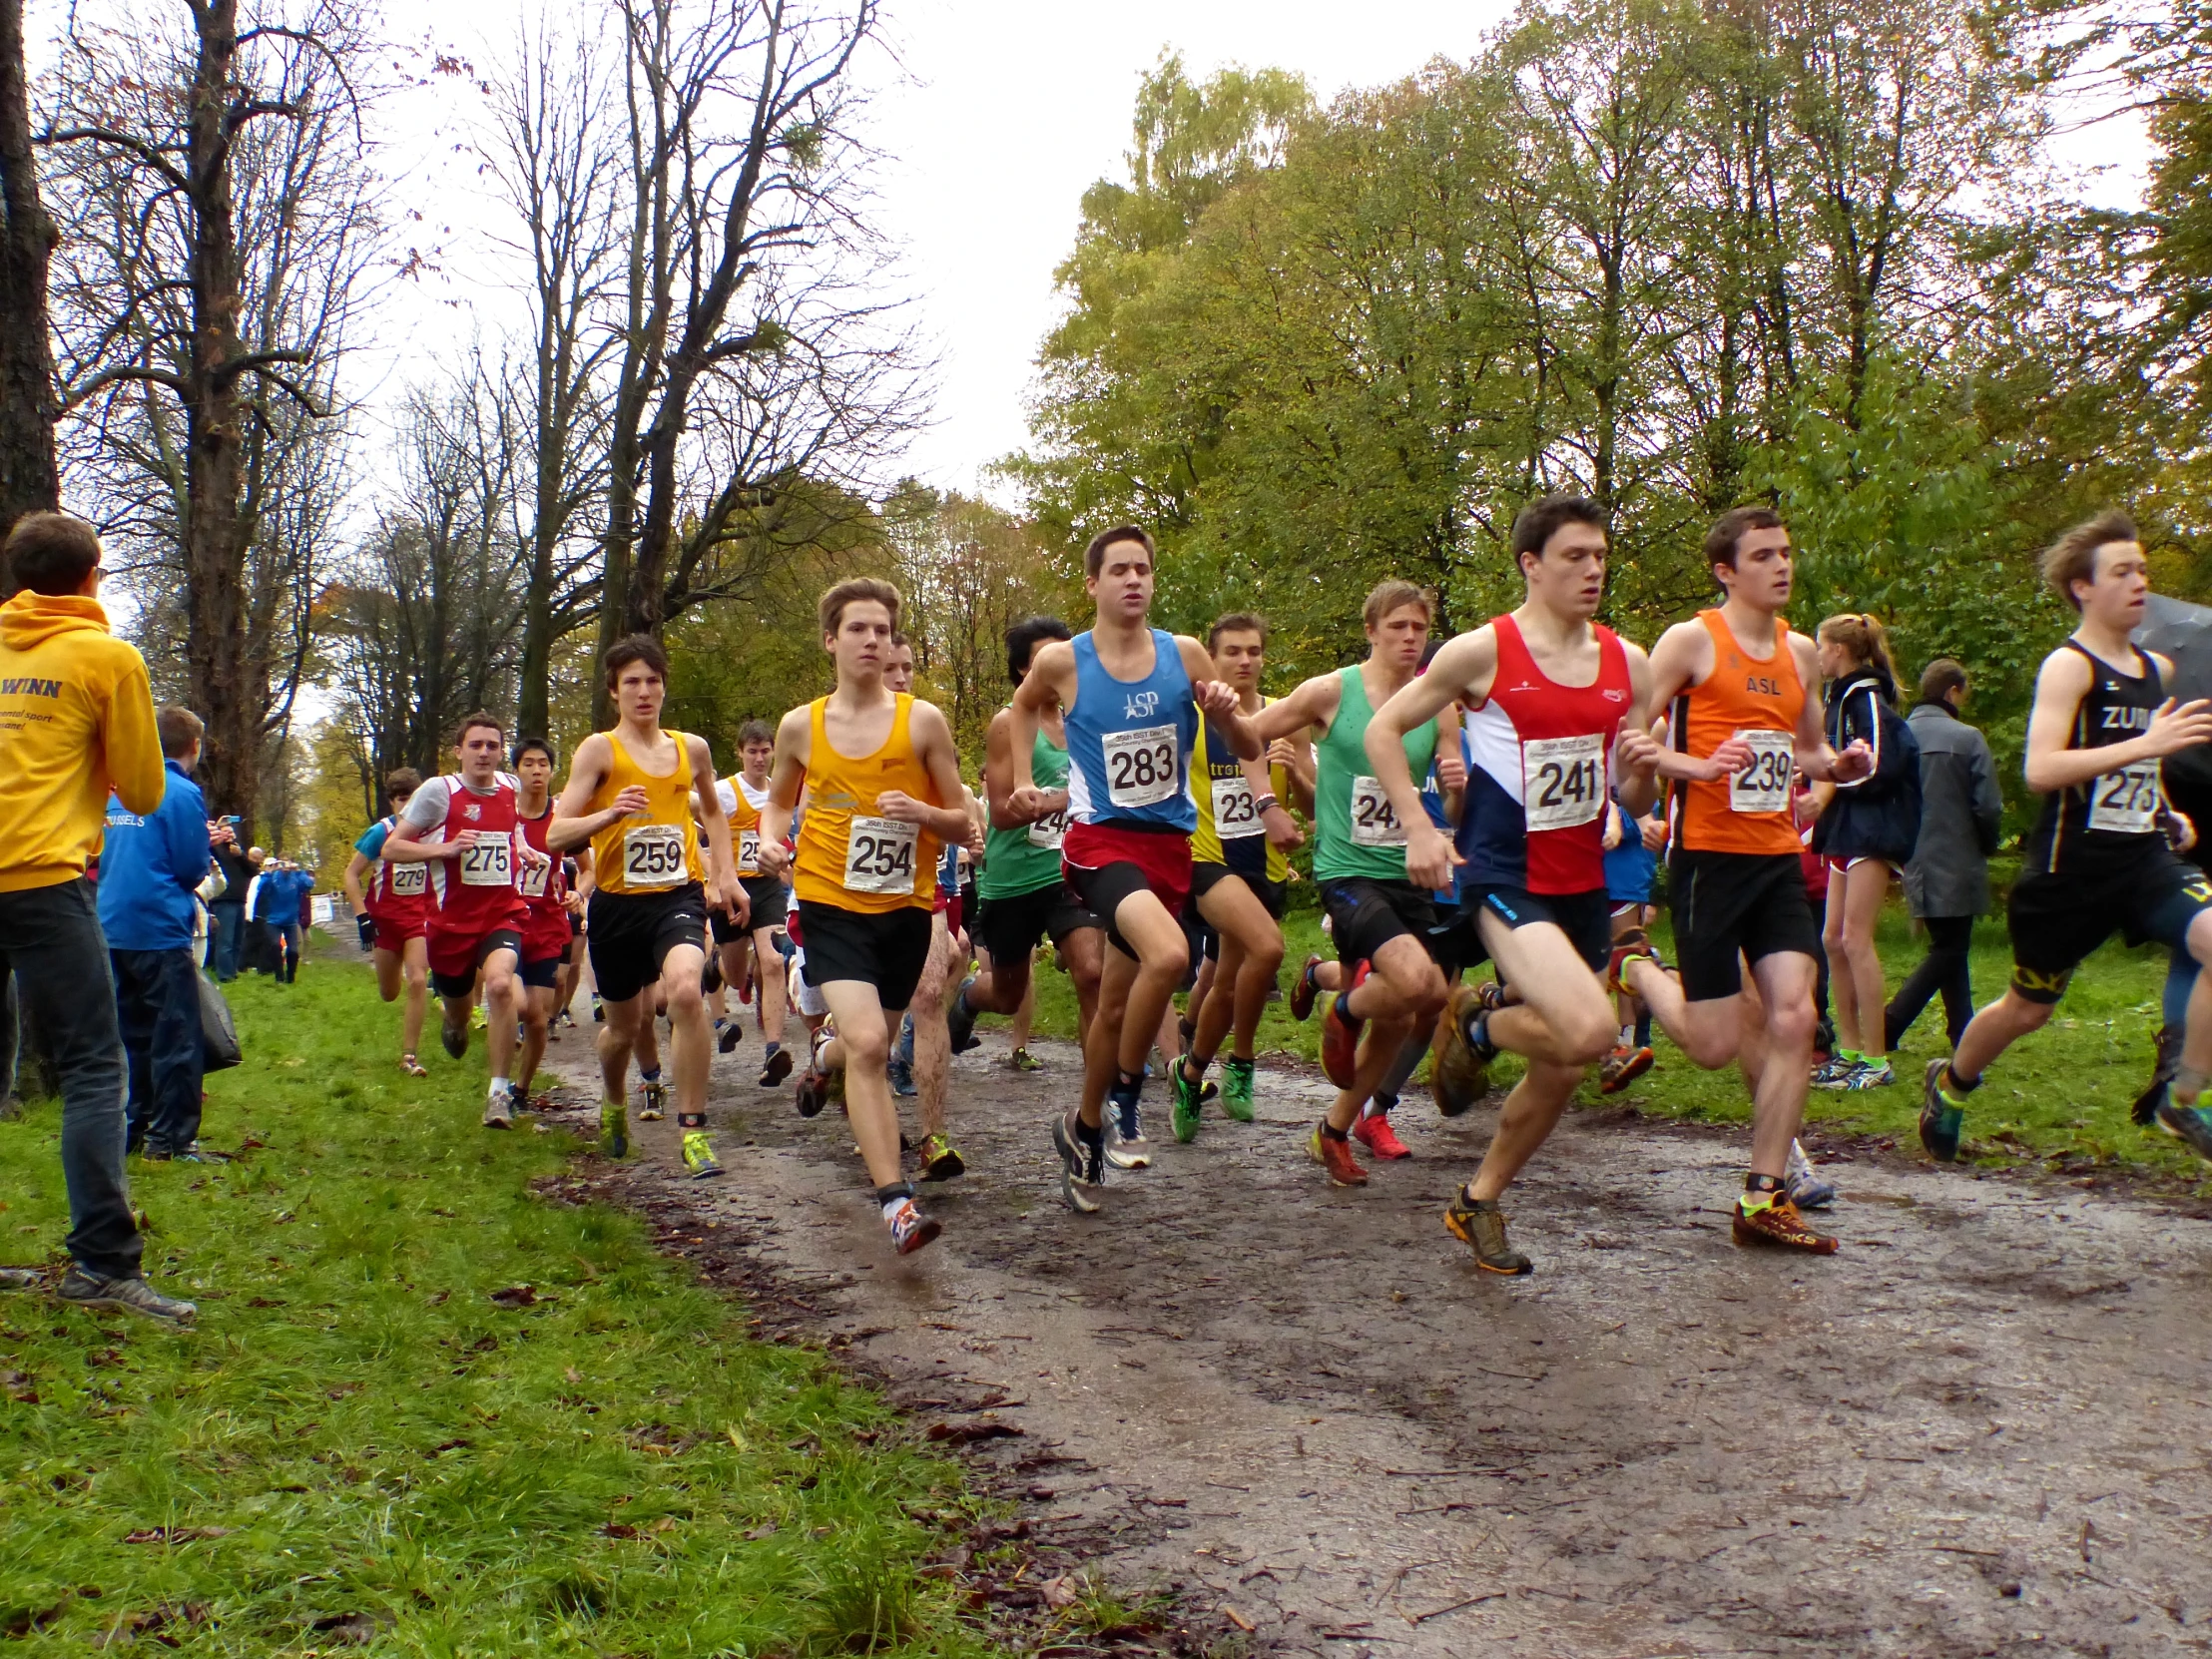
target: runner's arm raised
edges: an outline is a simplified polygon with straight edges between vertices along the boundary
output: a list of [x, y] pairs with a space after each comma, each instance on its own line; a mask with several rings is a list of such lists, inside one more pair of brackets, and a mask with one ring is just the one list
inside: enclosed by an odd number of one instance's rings
[[[1853, 784], [1870, 776], [1876, 764], [1876, 755], [1864, 740], [1854, 740], [1839, 753], [1827, 743], [1823, 707], [1814, 696], [1805, 696], [1794, 738], [1796, 767], [1810, 781], [1841, 785]], [[1787, 637], [1802, 686], [1820, 685], [1817, 650], [1811, 638], [1793, 633]]]
[[1210, 719], [1240, 761], [1258, 761], [1265, 752], [1265, 743], [1242, 713], [1241, 701], [1233, 687], [1212, 677], [1217, 673], [1207, 648], [1195, 638], [1175, 636], [1181, 662], [1192, 685], [1194, 701], [1202, 717]]
[[1654, 678], [1650, 659], [1639, 646], [1622, 641], [1631, 680], [1631, 702], [1614, 747], [1614, 762], [1620, 805], [1626, 820], [1632, 824], [1648, 814], [1657, 797], [1657, 768], [1664, 752], [1648, 730], [1653, 708]]
[[1056, 809], [1049, 802], [1051, 793], [1037, 790], [1033, 775], [1034, 748], [1044, 707], [1056, 700], [1064, 712], [1073, 711], [1076, 663], [1072, 642], [1054, 641], [1039, 648], [1032, 657], [1031, 668], [1012, 698], [1008, 756], [1011, 772], [1008, 808], [1018, 823], [1034, 822]]
[[572, 758], [570, 778], [553, 810], [553, 819], [547, 830], [548, 847], [555, 851], [569, 851], [588, 842], [593, 836], [629, 815], [647, 811], [650, 803], [642, 787], [632, 787], [621, 792], [612, 806], [598, 813], [587, 812], [591, 798], [605, 782], [612, 762], [609, 741], [604, 734], [595, 734], [582, 741]]
[[1313, 729], [1326, 730], [1340, 706], [1342, 687], [1337, 675], [1329, 674], [1306, 680], [1290, 694], [1245, 719], [1245, 724], [1254, 731], [1264, 744]]
[[2092, 687], [2094, 670], [2079, 651], [2060, 649], [2046, 658], [2038, 675], [2034, 702], [2028, 725], [2024, 771], [2027, 785], [2038, 793], [2053, 793], [2148, 760], [2157, 760], [2212, 738], [2212, 705], [2200, 699], [2183, 705], [2169, 698], [2157, 710], [2146, 733], [2119, 744], [2070, 750], [2067, 741], [2081, 704]]
[[884, 818], [916, 824], [944, 843], [968, 843], [974, 829], [967, 807], [969, 797], [959, 776], [957, 756], [948, 726], [941, 712], [934, 705], [916, 700], [908, 719], [917, 759], [927, 771], [937, 799], [950, 805], [936, 806], [898, 791], [884, 791], [878, 796], [876, 810]]
[[760, 864], [766, 874], [783, 875], [791, 863], [791, 851], [787, 845], [794, 814], [804, 789], [807, 769], [811, 759], [812, 705], [788, 711], [779, 724], [766, 804], [762, 807]]
[[[1667, 711], [1677, 697], [1703, 683], [1715, 667], [1712, 637], [1703, 625], [1695, 621], [1673, 625], [1663, 634], [1650, 653], [1648, 661], [1652, 682], [1649, 708], [1655, 711]], [[1677, 747], [1664, 748], [1657, 766], [1658, 776], [1669, 779], [1713, 782], [1744, 769], [1753, 758], [1749, 745], [1733, 737], [1721, 743], [1710, 756], [1696, 760]]]
[[1417, 781], [1412, 778], [1404, 746], [1405, 735], [1434, 719], [1462, 694], [1486, 698], [1495, 674], [1497, 656], [1494, 630], [1487, 625], [1445, 643], [1427, 667], [1372, 714], [1363, 742], [1373, 775], [1387, 795], [1398, 822], [1407, 829], [1406, 861], [1408, 880], [1432, 890], [1451, 886], [1451, 867], [1461, 861], [1450, 841], [1429, 820]]
[[687, 760], [693, 779], [693, 806], [708, 843], [709, 855], [705, 895], [709, 909], [721, 909], [743, 928], [750, 922], [750, 900], [735, 872], [729, 825], [717, 787], [710, 746], [704, 738], [686, 734]]
[[[1012, 759], [1012, 734], [1015, 718], [1011, 710], [1003, 710], [994, 716], [987, 731], [984, 782], [990, 827], [1003, 830], [1019, 829], [1035, 820], [1017, 815], [1012, 808], [1011, 797], [1014, 786]], [[1040, 816], [1048, 816], [1065, 805], [1066, 791], [1037, 791], [1047, 805]], [[1031, 753], [1033, 761], [1035, 740], [1033, 735]]]
[[451, 797], [443, 778], [427, 781], [414, 793], [383, 844], [380, 855], [387, 861], [423, 863], [461, 855], [467, 843], [434, 841], [423, 838], [444, 820]]

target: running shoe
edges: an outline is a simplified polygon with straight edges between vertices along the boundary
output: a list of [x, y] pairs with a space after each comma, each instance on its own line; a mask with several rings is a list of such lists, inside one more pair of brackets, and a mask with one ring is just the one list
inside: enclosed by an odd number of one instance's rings
[[792, 1072], [795, 1062], [791, 1051], [780, 1046], [767, 1055], [763, 1069], [758, 1079], [758, 1086], [771, 1089], [781, 1084]]
[[951, 1053], [957, 1054], [980, 1045], [980, 1039], [973, 1035], [977, 1014], [966, 1005], [965, 994], [974, 981], [971, 976], [963, 981], [949, 1005], [946, 1016]]
[[47, 1288], [48, 1277], [44, 1270], [35, 1268], [0, 1267], [0, 1291], [42, 1291]]
[[886, 1064], [886, 1073], [891, 1091], [896, 1098], [913, 1098], [919, 1093], [913, 1080], [910, 1062], [894, 1056]]
[[720, 1176], [725, 1172], [714, 1153], [711, 1137], [704, 1127], [686, 1127], [681, 1134], [681, 1153], [686, 1172], [694, 1179], [708, 1179]]
[[1740, 1197], [1733, 1215], [1732, 1232], [1737, 1243], [1745, 1245], [1773, 1245], [1818, 1254], [1833, 1254], [1840, 1248], [1840, 1240], [1812, 1231], [1787, 1193], [1753, 1195], [1747, 1192]]
[[2212, 1122], [2202, 1107], [2178, 1105], [2169, 1101], [2159, 1105], [2155, 1111], [2155, 1121], [2162, 1131], [2180, 1140], [2201, 1160], [2212, 1163]]
[[1302, 1022], [1310, 1018], [1319, 989], [1315, 974], [1324, 959], [1320, 954], [1311, 954], [1305, 959], [1289, 998], [1289, 1009], [1294, 1019]]
[[1033, 1073], [1045, 1069], [1043, 1063], [1030, 1055], [1025, 1047], [1016, 1047], [1009, 1052], [1003, 1063], [1007, 1069], [1022, 1073]]
[[2182, 1033], [2179, 1027], [2164, 1026], [2156, 1034], [2154, 1068], [2150, 1084], [2133, 1102], [2132, 1119], [2137, 1126], [2148, 1127], [2154, 1122], [2160, 1107], [2166, 1104], [2170, 1085], [2180, 1063]]
[[1413, 1154], [1394, 1133], [1386, 1113], [1378, 1111], [1361, 1117], [1351, 1133], [1376, 1157], [1386, 1162], [1410, 1158]]
[[641, 1082], [641, 1102], [637, 1115], [641, 1122], [655, 1122], [663, 1120], [666, 1114], [667, 1088], [664, 1080], [657, 1078]]
[[1439, 1022], [1443, 1039], [1431, 1067], [1431, 1094], [1441, 1115], [1448, 1118], [1464, 1114], [1484, 1096], [1488, 1088], [1488, 1070], [1498, 1051], [1486, 1044], [1479, 1049], [1467, 1042], [1466, 1023], [1476, 1012], [1494, 1011], [1502, 1002], [1502, 991], [1493, 980], [1474, 985], [1461, 981], [1452, 987]]
[[724, 1023], [718, 1038], [718, 1046], [719, 1052], [726, 1055], [732, 1053], [739, 1045], [742, 1040], [742, 1021], [735, 1019], [730, 1019]]
[[1110, 1095], [1107, 1104], [1107, 1144], [1105, 1156], [1115, 1167], [1127, 1170], [1148, 1169], [1151, 1159], [1150, 1147], [1142, 1129], [1139, 1098], [1134, 1096], [1124, 1099]]
[[1172, 1127], [1177, 1142], [1187, 1144], [1195, 1140], [1201, 1126], [1200, 1091], [1202, 1080], [1191, 1080], [1180, 1060], [1171, 1066], [1169, 1071], [1172, 1093]]
[[1839, 1195], [1836, 1185], [1821, 1176], [1800, 1144], [1794, 1140], [1786, 1164], [1785, 1178], [1788, 1197], [1800, 1210], [1829, 1208]]
[[488, 1028], [488, 1013], [486, 1007], [480, 1003], [474, 1006], [471, 1021], [473, 1027], [480, 1030]]
[[511, 1091], [506, 1088], [488, 1096], [481, 1123], [486, 1128], [504, 1130], [513, 1128], [513, 1103]]
[[828, 1101], [830, 1076], [811, 1065], [801, 1076], [797, 1087], [796, 1102], [799, 1114], [802, 1118], [811, 1119], [822, 1113]]
[[1101, 1194], [1106, 1179], [1102, 1143], [1087, 1145], [1079, 1132], [1076, 1108], [1054, 1117], [1052, 1127], [1054, 1145], [1061, 1162], [1061, 1183], [1064, 1200], [1078, 1213], [1088, 1214], [1097, 1212], [1101, 1205]]
[[1463, 1187], [1456, 1192], [1443, 1217], [1448, 1232], [1472, 1248], [1478, 1268], [1502, 1276], [1524, 1276], [1533, 1272], [1531, 1260], [1509, 1247], [1503, 1214], [1497, 1202], [1468, 1200]]
[[72, 1264], [55, 1293], [61, 1302], [82, 1308], [118, 1310], [133, 1313], [176, 1328], [190, 1327], [197, 1316], [195, 1304], [159, 1293], [141, 1276], [101, 1278], [80, 1267]]
[[629, 1146], [627, 1134], [627, 1108], [623, 1102], [607, 1101], [602, 1104], [600, 1115], [600, 1151], [611, 1160], [623, 1160], [628, 1156]]
[[938, 1222], [923, 1215], [910, 1197], [900, 1201], [896, 1209], [886, 1219], [896, 1254], [903, 1256], [918, 1251], [940, 1236], [942, 1230]]
[[1343, 994], [1329, 999], [1325, 1009], [1321, 1046], [1321, 1061], [1326, 1078], [1341, 1089], [1350, 1088], [1354, 1080], [1358, 1048], [1363, 1022], [1347, 1014], [1342, 1004], [1361, 986], [1372, 971], [1372, 963], [1364, 958], [1354, 965]]
[[1887, 1059], [1862, 1058], [1842, 1087], [1854, 1091], [1893, 1085], [1896, 1081], [1895, 1071]]
[[401, 1056], [400, 1067], [404, 1075], [413, 1078], [422, 1078], [428, 1075], [427, 1069], [420, 1064], [416, 1055], [410, 1053]]
[[464, 1058], [467, 1052], [469, 1043], [469, 1026], [465, 1016], [457, 1027], [453, 1021], [449, 1011], [441, 1016], [440, 1040], [442, 1046], [450, 1057], [457, 1060]]
[[1220, 1097], [1223, 1110], [1232, 1120], [1243, 1123], [1255, 1121], [1254, 1092], [1256, 1061], [1251, 1058], [1240, 1058], [1232, 1056], [1224, 1062]]
[[1842, 1089], [1851, 1086], [1849, 1081], [1862, 1063], [1854, 1057], [1839, 1053], [1815, 1066], [1810, 1079], [1812, 1087], [1826, 1089]]
[[1325, 1169], [1332, 1185], [1349, 1187], [1369, 1184], [1369, 1175], [1353, 1156], [1349, 1139], [1340, 1139], [1327, 1133], [1325, 1121], [1317, 1124], [1309, 1136], [1308, 1151], [1313, 1160]]
[[1610, 955], [1607, 974], [1607, 988], [1615, 993], [1633, 994], [1633, 990], [1622, 981], [1622, 972], [1631, 960], [1642, 958], [1662, 967], [1664, 963], [1643, 928], [1631, 928], [1616, 940]]
[[964, 1160], [945, 1134], [934, 1132], [924, 1136], [918, 1150], [922, 1180], [935, 1182], [953, 1179], [965, 1173]]
[[1919, 1122], [1920, 1137], [1926, 1150], [1937, 1161], [1952, 1162], [1958, 1157], [1961, 1138], [1963, 1107], [1941, 1087], [1948, 1061], [1939, 1057], [1929, 1062], [1924, 1079], [1924, 1103]]
[[1655, 1062], [1655, 1052], [1649, 1047], [1631, 1047], [1627, 1045], [1616, 1045], [1604, 1060], [1600, 1062], [1599, 1073], [1600, 1093], [1605, 1095], [1618, 1094], [1652, 1069]]

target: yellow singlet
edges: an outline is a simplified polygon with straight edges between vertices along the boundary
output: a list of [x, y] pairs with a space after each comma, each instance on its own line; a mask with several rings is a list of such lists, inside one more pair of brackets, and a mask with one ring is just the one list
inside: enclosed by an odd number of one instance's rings
[[622, 895], [667, 891], [704, 878], [697, 830], [692, 813], [693, 780], [685, 735], [667, 730], [663, 733], [677, 744], [678, 767], [663, 777], [647, 772], [627, 750], [617, 732], [609, 731], [610, 766], [607, 775], [588, 803], [587, 813], [606, 811], [625, 788], [642, 787], [650, 801], [646, 815], [624, 818], [591, 838], [596, 884], [600, 891]]
[[887, 913], [906, 906], [932, 907], [941, 841], [917, 825], [874, 816], [879, 795], [892, 790], [940, 807], [930, 775], [914, 755], [909, 729], [912, 697], [899, 693], [889, 734], [875, 754], [855, 760], [833, 750], [825, 727], [826, 698], [811, 704], [811, 742], [806, 811], [799, 835], [793, 888], [799, 899], [865, 913]]

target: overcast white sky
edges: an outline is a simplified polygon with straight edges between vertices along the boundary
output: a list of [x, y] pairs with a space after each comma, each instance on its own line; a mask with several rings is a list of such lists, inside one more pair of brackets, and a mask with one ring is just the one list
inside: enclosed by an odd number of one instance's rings
[[[1356, 7], [1339, 0], [1130, 0], [1095, 8], [1032, 0], [887, 0], [888, 47], [865, 63], [873, 140], [883, 153], [878, 222], [904, 251], [904, 283], [939, 362], [934, 425], [914, 442], [909, 469], [941, 487], [975, 488], [979, 469], [1025, 442], [1024, 403], [1037, 344], [1058, 313], [1051, 273], [1073, 244], [1081, 192], [1099, 176], [1121, 177], [1137, 80], [1171, 48], [1199, 78], [1228, 63], [1299, 71], [1322, 97], [1407, 75], [1435, 56], [1465, 61], [1509, 8], [1506, 0], [1391, 0]], [[395, 244], [442, 251], [437, 275], [385, 286], [372, 340], [349, 378], [373, 410], [389, 406], [403, 385], [453, 363], [473, 335], [494, 336], [520, 313], [488, 238], [499, 217], [478, 197], [468, 140], [475, 94], [449, 77], [380, 104], [374, 130], [392, 187]], [[432, 46], [487, 67], [503, 54], [523, 7], [514, 0], [382, 0], [393, 70], [420, 71]], [[2095, 194], [2110, 201], [2132, 197], [2142, 145], [2132, 126], [2108, 124], [2067, 147], [2083, 164], [2116, 163]], [[602, 18], [601, 0], [543, 0], [550, 12]], [[58, 28], [69, 0], [33, 0], [33, 23]]]

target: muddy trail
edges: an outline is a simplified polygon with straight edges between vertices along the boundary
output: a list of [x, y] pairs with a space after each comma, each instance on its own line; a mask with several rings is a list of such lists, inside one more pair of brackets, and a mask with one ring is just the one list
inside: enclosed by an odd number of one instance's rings
[[[811, 1338], [855, 1355], [903, 1400], [992, 1465], [1045, 1537], [1072, 1538], [1092, 1571], [1123, 1589], [1177, 1589], [1210, 1629], [1265, 1649], [1352, 1655], [2150, 1655], [2212, 1650], [2212, 1223], [2137, 1200], [1837, 1150], [1839, 1257], [1817, 1261], [1738, 1249], [1727, 1228], [1742, 1152], [1738, 1137], [1593, 1110], [1572, 1114], [1507, 1206], [1535, 1276], [1507, 1282], [1480, 1273], [1438, 1220], [1451, 1184], [1472, 1168], [1492, 1121], [1487, 1108], [1447, 1123], [1411, 1100], [1399, 1116], [1414, 1159], [1377, 1168], [1365, 1191], [1330, 1190], [1302, 1148], [1327, 1086], [1263, 1069], [1254, 1125], [1210, 1116], [1195, 1145], [1174, 1145], [1158, 1101], [1154, 1168], [1112, 1178], [1103, 1215], [1079, 1218], [1059, 1203], [1045, 1121], [1077, 1085], [1072, 1048], [1037, 1044], [1048, 1070], [1024, 1077], [987, 1064], [1002, 1040], [955, 1061], [951, 1125], [972, 1173], [921, 1192], [945, 1236], [913, 1259], [893, 1259], [840, 1117], [797, 1118], [789, 1089], [758, 1090], [752, 1033], [718, 1068], [713, 1108], [728, 1177], [694, 1184], [675, 1172], [673, 1123], [641, 1126], [641, 1155], [613, 1177], [618, 1195], [654, 1213], [668, 1242], [745, 1253], [747, 1270], [795, 1288]], [[583, 1071], [576, 1035], [551, 1056]]]

